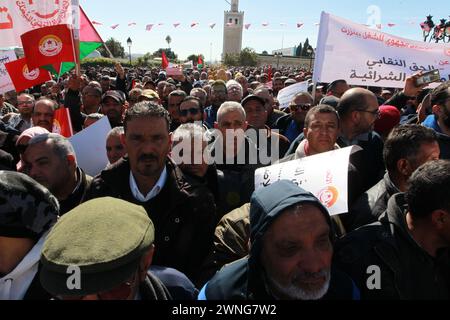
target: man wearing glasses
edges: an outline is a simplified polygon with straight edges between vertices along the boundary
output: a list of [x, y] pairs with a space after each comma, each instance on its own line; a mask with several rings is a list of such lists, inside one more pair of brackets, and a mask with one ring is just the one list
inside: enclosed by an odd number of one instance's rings
[[31, 127], [31, 117], [35, 101], [34, 97], [31, 95], [25, 93], [18, 96], [18, 109], [19, 113], [10, 113], [4, 116], [2, 120], [10, 126], [21, 132], [22, 132]]
[[360, 88], [352, 88], [343, 94], [337, 109], [339, 114], [341, 123], [340, 132], [337, 142], [341, 148], [354, 145], [359, 145], [363, 150], [362, 156], [365, 167], [360, 172], [366, 172], [365, 183], [365, 188], [370, 188], [381, 179], [385, 169], [382, 156], [383, 152], [383, 142], [379, 135], [373, 131], [375, 122], [379, 118], [380, 114], [377, 97], [371, 91]]
[[290, 114], [287, 115], [279, 119], [276, 124], [275, 127], [280, 130], [280, 133], [288, 138], [290, 142], [294, 141], [302, 132], [304, 127], [305, 118], [307, 113], [313, 104], [313, 98], [309, 93], [303, 92], [294, 96], [289, 106]]
[[189, 123], [193, 123], [197, 121], [201, 121], [206, 130], [207, 128], [203, 123], [204, 117], [204, 113], [199, 99], [195, 97], [191, 96], [186, 96], [183, 100], [179, 106], [179, 113], [180, 117], [179, 119], [181, 124]]

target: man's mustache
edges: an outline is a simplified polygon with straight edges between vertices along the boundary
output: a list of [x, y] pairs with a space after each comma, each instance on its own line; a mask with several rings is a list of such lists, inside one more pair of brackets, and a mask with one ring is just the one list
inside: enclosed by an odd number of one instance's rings
[[157, 160], [158, 160], [158, 157], [156, 155], [152, 154], [143, 154], [139, 156], [138, 161]]

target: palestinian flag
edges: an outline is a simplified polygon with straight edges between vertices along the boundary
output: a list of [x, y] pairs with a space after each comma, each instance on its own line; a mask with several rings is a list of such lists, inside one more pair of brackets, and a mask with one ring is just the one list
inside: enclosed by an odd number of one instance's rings
[[[80, 60], [84, 59], [84, 58], [95, 50], [103, 44], [103, 41], [100, 36], [83, 10], [80, 5], [80, 46], [79, 50], [80, 56]], [[75, 67], [75, 63], [63, 63], [60, 71], [60, 75], [61, 75]]]
[[198, 58], [197, 68], [198, 70], [202, 70], [203, 66], [203, 60], [201, 55], [199, 55]]

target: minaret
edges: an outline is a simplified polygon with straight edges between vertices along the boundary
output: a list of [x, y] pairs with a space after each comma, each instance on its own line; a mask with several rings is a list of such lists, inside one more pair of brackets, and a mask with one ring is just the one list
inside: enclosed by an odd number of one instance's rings
[[244, 12], [239, 12], [238, 5], [239, 7], [239, 0], [231, 0], [231, 11], [224, 11], [224, 26], [223, 47], [222, 60], [227, 53], [240, 53], [242, 46], [242, 37], [244, 21]]

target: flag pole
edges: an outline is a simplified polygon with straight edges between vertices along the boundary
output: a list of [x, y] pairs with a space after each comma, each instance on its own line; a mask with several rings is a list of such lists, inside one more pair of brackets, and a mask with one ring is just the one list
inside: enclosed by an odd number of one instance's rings
[[80, 53], [80, 18], [81, 20], [80, 13], [80, 9], [79, 0], [73, 0], [71, 1], [72, 7], [72, 19], [73, 45], [75, 57], [75, 67], [77, 77], [81, 76]]

